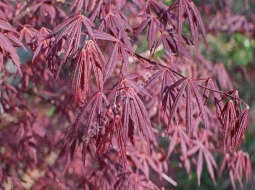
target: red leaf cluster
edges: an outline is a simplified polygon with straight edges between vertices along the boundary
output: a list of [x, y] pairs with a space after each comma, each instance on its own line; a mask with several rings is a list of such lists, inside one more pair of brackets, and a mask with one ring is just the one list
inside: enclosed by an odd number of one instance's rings
[[[215, 185], [218, 167], [221, 174], [227, 169], [233, 188], [236, 189], [236, 180], [243, 188], [243, 176], [250, 182], [252, 170], [249, 155], [240, 149], [247, 126], [249, 106], [239, 96], [237, 90], [233, 90], [232, 81], [222, 63], [212, 63], [206, 60], [199, 51], [200, 33], [206, 46], [206, 33], [224, 31], [245, 33], [250, 37], [255, 25], [243, 16], [231, 14], [224, 4], [216, 4], [215, 11], [224, 10], [222, 14], [207, 14], [215, 16], [208, 27], [205, 26], [199, 9], [207, 3], [196, 6], [192, 0], [175, 0], [167, 7], [166, 1], [146, 0], [129, 1], [119, 0], [4, 0], [0, 2], [0, 168], [0, 189], [6, 189], [10, 186], [15, 189], [167, 189], [172, 185], [176, 186], [180, 181], [173, 171], [178, 169], [171, 161], [177, 162], [180, 168], [184, 166], [188, 174], [195, 168], [199, 186], [203, 183], [200, 178], [205, 167]], [[217, 156], [224, 157], [220, 168]], [[207, 5], [212, 12], [213, 6]]]

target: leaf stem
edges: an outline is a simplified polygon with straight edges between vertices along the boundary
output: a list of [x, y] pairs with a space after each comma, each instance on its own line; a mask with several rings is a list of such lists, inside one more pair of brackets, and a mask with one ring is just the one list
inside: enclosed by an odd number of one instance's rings
[[217, 90], [212, 89], [198, 84], [199, 87], [209, 90], [213, 92], [219, 93], [220, 94], [224, 94], [225, 96], [229, 96], [230, 97], [238, 100], [243, 103], [247, 106], [249, 105], [241, 99], [232, 95], [228, 93], [223, 91]]
[[168, 69], [175, 74], [183, 78], [187, 78], [176, 71], [166, 66], [155, 61], [153, 61], [138, 54], [134, 53], [135, 56], [139, 59], [139, 58], [144, 60], [153, 65], [157, 65], [156, 66], [158, 65], [164, 68]]

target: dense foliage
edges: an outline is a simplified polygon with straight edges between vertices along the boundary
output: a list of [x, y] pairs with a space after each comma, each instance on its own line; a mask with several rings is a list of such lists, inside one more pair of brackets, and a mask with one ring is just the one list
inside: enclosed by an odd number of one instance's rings
[[[205, 1], [197, 5], [191, 0], [177, 0], [169, 1], [145, 0], [0, 0], [0, 7], [0, 123], [0, 187], [4, 189], [156, 189], [169, 188], [178, 185], [179, 181], [176, 174], [178, 167], [185, 169], [188, 175], [195, 170], [198, 185], [204, 184], [201, 180], [202, 170], [206, 168], [214, 184], [219, 176], [226, 170], [235, 190], [237, 183], [242, 187], [244, 178], [249, 182], [252, 176], [252, 172], [249, 154], [240, 149], [249, 119], [249, 105], [240, 98], [231, 78], [222, 63], [207, 60], [205, 55], [210, 45], [207, 34], [212, 38], [222, 32], [235, 35], [240, 33], [250, 39], [255, 37], [254, 15], [234, 14], [229, 0]], [[247, 77], [245, 70], [241, 66], [236, 69]], [[249, 7], [249, 1], [244, 1], [246, 11]]]

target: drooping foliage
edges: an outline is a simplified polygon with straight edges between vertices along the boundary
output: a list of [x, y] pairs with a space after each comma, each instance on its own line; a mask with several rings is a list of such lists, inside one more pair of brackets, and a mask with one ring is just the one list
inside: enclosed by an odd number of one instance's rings
[[[218, 171], [222, 174], [224, 170], [228, 171], [230, 180], [235, 190], [237, 181], [243, 188], [243, 176], [250, 182], [252, 172], [249, 155], [240, 149], [247, 126], [249, 106], [240, 97], [222, 63], [209, 62], [200, 52], [202, 46], [208, 49], [207, 34], [223, 31], [245, 33], [249, 38], [253, 38], [255, 25], [244, 16], [231, 13], [224, 0], [218, 1], [214, 4], [204, 2], [200, 7], [191, 0], [175, 0], [170, 2], [153, 0], [138, 0], [134, 1], [116, 0], [2, 0], [0, 4], [0, 124], [0, 187], [7, 190], [9, 186], [16, 189], [160, 189], [178, 185], [179, 180], [172, 171], [175, 166], [171, 164], [172, 159], [177, 160], [180, 167], [184, 166], [189, 175], [196, 170], [198, 186], [204, 183], [201, 179], [203, 168], [207, 168], [208, 174], [216, 185]], [[205, 6], [210, 13], [204, 14], [209, 17], [215, 16], [209, 25], [204, 24], [200, 8]], [[222, 162], [217, 160], [220, 155]]]

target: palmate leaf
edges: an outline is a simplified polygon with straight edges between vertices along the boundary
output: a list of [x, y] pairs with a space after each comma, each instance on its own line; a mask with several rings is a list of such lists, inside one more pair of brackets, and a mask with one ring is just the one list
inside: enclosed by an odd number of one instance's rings
[[31, 25], [27, 25], [27, 24], [21, 27], [23, 28], [19, 31], [20, 34], [19, 39], [21, 42], [24, 38], [24, 40], [27, 44], [31, 42], [34, 37], [35, 37], [38, 32], [36, 29], [34, 29]]
[[252, 168], [249, 154], [244, 152], [241, 150], [239, 150], [235, 155], [235, 156], [237, 159], [235, 166], [235, 170], [234, 171], [238, 181], [242, 188], [243, 188], [243, 182], [242, 184], [243, 178], [243, 174], [245, 173], [246, 180], [247, 184], [249, 182], [251, 182], [252, 176]]
[[150, 121], [149, 116], [143, 103], [139, 97], [136, 93], [130, 92], [131, 104], [131, 114], [133, 114], [131, 118], [133, 117], [134, 119], [134, 114], [137, 114], [138, 118], [137, 116], [138, 123], [137, 124], [135, 119], [134, 124], [135, 122], [136, 126], [139, 126], [140, 131], [141, 131], [145, 138], [148, 144], [152, 144], [151, 143], [155, 144], [156, 142], [154, 135], [152, 131], [152, 127]]
[[249, 106], [247, 105], [246, 107], [238, 116], [233, 122], [236, 124], [235, 127], [234, 132], [235, 130], [235, 143], [234, 147], [235, 147], [239, 148], [241, 144], [242, 140], [243, 139], [245, 130], [246, 130], [248, 117]]
[[178, 52], [185, 57], [189, 58], [190, 60], [190, 56], [184, 46], [185, 43], [189, 45], [193, 44], [190, 40], [183, 36], [180, 37], [182, 38], [177, 38], [179, 37], [175, 34], [167, 32], [169, 31], [163, 30], [162, 30], [160, 35], [156, 43], [152, 54], [154, 54], [155, 50], [158, 48], [160, 44], [163, 44], [164, 49], [168, 58], [172, 57], [172, 54], [176, 54]]
[[7, 20], [7, 18], [5, 17], [7, 17], [6, 13], [11, 10], [13, 10], [13, 8], [9, 1], [3, 0], [1, 1], [0, 2], [0, 17], [5, 20]]
[[[53, 60], [54, 56], [58, 56], [58, 52], [62, 49], [63, 49], [64, 54], [58, 67], [56, 70], [53, 70], [55, 77], [58, 77], [61, 68], [63, 64], [65, 64], [69, 56], [71, 56], [75, 54], [78, 50], [80, 43], [82, 34], [81, 29], [82, 31], [82, 26], [84, 25], [86, 29], [89, 36], [93, 39], [92, 25], [94, 27], [94, 23], [88, 18], [83, 15], [77, 15], [77, 14], [70, 17], [65, 21], [61, 24], [54, 28], [51, 33], [47, 36], [47, 38], [51, 38], [57, 35], [57, 36], [54, 41], [50, 48], [50, 51], [47, 53], [46, 58], [48, 64], [55, 64]], [[59, 35], [57, 34], [60, 33]]]
[[199, 93], [198, 86], [192, 79], [188, 81], [190, 82], [188, 83], [190, 83], [194, 93], [198, 106], [200, 110], [201, 116], [202, 114], [202, 119], [204, 120], [204, 124], [207, 129], [209, 127], [208, 118], [207, 118], [203, 103], [203, 102]]
[[145, 13], [151, 14], [153, 10], [154, 11], [157, 13], [159, 13], [163, 11], [167, 10], [167, 6], [163, 3], [159, 2], [161, 1], [151, 0], [149, 0], [145, 2], [143, 7], [141, 8], [143, 9]]
[[[11, 42], [4, 34], [0, 33], [0, 46], [1, 50], [0, 48], [1, 57], [2, 57], [5, 52], [7, 52], [7, 53], [12, 60], [13, 62], [16, 66], [21, 76], [22, 76], [22, 74], [20, 68], [20, 60], [18, 54], [17, 55], [16, 51]], [[1, 69], [5, 68], [4, 67], [3, 64], [2, 62]], [[2, 59], [4, 58], [2, 58], [0, 58]]]
[[117, 63], [118, 53], [118, 43], [115, 43], [114, 47], [107, 63], [105, 68], [104, 77], [104, 81], [108, 78], [113, 71], [113, 70], [115, 67]]
[[[144, 28], [148, 26], [147, 37], [149, 47], [151, 55], [151, 58], [156, 48], [162, 43], [162, 39], [160, 37], [156, 44], [155, 45], [158, 30], [162, 33], [162, 31], [167, 30], [170, 28], [170, 30], [175, 29], [175, 26], [174, 21], [176, 21], [176, 17], [171, 12], [167, 11], [167, 6], [160, 2], [152, 0], [147, 0], [142, 8], [145, 14], [139, 16], [146, 19], [138, 26], [134, 29], [134, 33], [136, 34], [141, 33]], [[167, 35], [171, 42], [175, 41], [173, 36], [167, 32], [166, 37]], [[175, 53], [177, 50], [182, 50], [182, 48], [177, 47], [177, 44], [172, 46], [176, 46], [176, 50], [172, 47], [172, 49]], [[163, 43], [163, 44], [168, 52], [169, 48], [166, 43]]]
[[[182, 156], [183, 154], [185, 161], [187, 158], [187, 154], [189, 142], [189, 138], [187, 132], [187, 130], [185, 130], [185, 127], [181, 125], [175, 126], [176, 125], [172, 126], [171, 127], [169, 130], [169, 135], [170, 133], [169, 140], [170, 138], [170, 143], [168, 147], [168, 152], [166, 158], [168, 159], [170, 157], [177, 145], [180, 145], [181, 151]], [[186, 168], [189, 173], [189, 168], [186, 167]]]
[[90, 11], [94, 8], [96, 1], [97, 0], [75, 0], [70, 2], [71, 4], [71, 5], [69, 9], [70, 12], [79, 13], [81, 13], [83, 11]]
[[192, 37], [193, 37], [195, 46], [198, 47], [198, 25], [200, 26], [203, 38], [205, 43], [206, 43], [205, 30], [205, 28], [199, 12], [195, 6], [192, 0], [176, 0], [169, 6], [168, 11], [172, 11], [175, 7], [178, 7], [178, 22], [177, 20], [178, 26], [178, 33], [179, 39], [181, 39], [183, 23], [184, 22], [187, 17], [190, 28]]
[[218, 88], [211, 78], [209, 78], [205, 80], [204, 86], [203, 99], [204, 104], [206, 103], [209, 97], [209, 94], [212, 93], [213, 95], [216, 108], [218, 114], [218, 116], [221, 110], [222, 110], [223, 106], [222, 98], [219, 93], [216, 92], [220, 90]]
[[114, 42], [117, 42], [118, 40], [117, 38], [105, 32], [98, 30], [93, 30], [93, 37], [96, 39], [102, 40], [106, 40]]
[[121, 82], [121, 88], [125, 88], [121, 91], [120, 95], [125, 97], [123, 100], [123, 114], [122, 119], [123, 131], [124, 141], [126, 145], [128, 138], [129, 137], [132, 141], [132, 137], [130, 138], [130, 131], [134, 130], [134, 126], [138, 128], [144, 137], [146, 141], [148, 146], [149, 146], [156, 143], [156, 140], [152, 131], [152, 127], [151, 125], [149, 116], [147, 111], [143, 103], [138, 94], [139, 93], [146, 95], [150, 94], [144, 89], [142, 91], [141, 88], [143, 88], [138, 85], [134, 85], [134, 83], [130, 80], [125, 78]]
[[28, 19], [33, 18], [31, 17], [36, 17], [37, 21], [41, 26], [42, 22], [46, 24], [50, 22], [53, 26], [57, 20], [61, 18], [63, 19], [67, 16], [65, 12], [61, 9], [61, 5], [60, 1], [59, 3], [53, 0], [28, 0], [30, 1], [23, 2], [21, 7], [18, 6], [18, 10], [17, 10], [15, 15], [14, 22], [24, 21], [28, 23]]
[[130, 172], [125, 172], [118, 174], [116, 184], [115, 182], [114, 189], [127, 190], [138, 190], [142, 189], [149, 190], [159, 190], [159, 188], [153, 183], [147, 179], [141, 174], [137, 174]]
[[219, 85], [221, 88], [222, 89], [233, 89], [233, 86], [232, 81], [230, 77], [223, 64], [222, 63], [219, 63], [215, 64], [213, 68], [213, 72], [219, 83]]
[[[166, 113], [166, 108], [170, 106], [169, 122], [172, 120], [182, 98], [185, 96], [186, 102], [186, 126], [189, 132], [193, 131], [192, 130], [192, 120], [193, 116], [192, 111], [192, 101], [191, 96], [193, 90], [193, 93], [200, 111], [202, 118], [203, 118], [205, 127], [208, 128], [208, 121], [204, 107], [203, 102], [198, 89], [198, 85], [190, 78], [183, 78], [179, 80], [178, 80], [165, 91], [162, 100], [162, 104], [170, 104], [169, 106], [163, 105], [164, 110]], [[178, 94], [175, 93], [176, 89], [180, 86], [181, 84], [181, 86], [178, 90]], [[187, 86], [186, 97], [184, 91]], [[172, 95], [176, 94], [175, 96]]]
[[167, 12], [168, 6], [163, 3], [163, 2], [153, 0], [149, 0], [145, 2], [143, 7], [142, 8], [142, 9], [145, 14], [152, 15], [155, 13], [157, 15], [157, 19], [164, 25], [161, 26], [167, 27], [167, 25], [171, 27], [169, 28], [175, 28], [174, 23], [175, 20], [176, 22], [176, 16], [168, 11]]
[[71, 61], [70, 72], [70, 74], [73, 70], [73, 74], [70, 88], [72, 88], [76, 75], [76, 88], [75, 86], [76, 102], [79, 98], [82, 102], [88, 97], [86, 96], [90, 96], [90, 84], [92, 69], [93, 71], [95, 76], [96, 82], [96, 84], [99, 90], [102, 90], [103, 86], [103, 76], [102, 65], [104, 65], [104, 59], [103, 55], [96, 42], [92, 40], [88, 40], [90, 41], [87, 41], [85, 47], [84, 47], [75, 54]]
[[[168, 88], [168, 84], [171, 84], [178, 80], [176, 76], [167, 68], [162, 67], [158, 65], [151, 67], [151, 69], [157, 70], [146, 82], [145, 88], [147, 89], [151, 89], [156, 82], [159, 82], [160, 85], [161, 83], [161, 92], [160, 96], [162, 100], [162, 106], [159, 105], [159, 109], [162, 110], [162, 108], [165, 112], [165, 113], [167, 112], [167, 108], [170, 103], [168, 103], [169, 98], [167, 97], [170, 96], [174, 96], [174, 94], [170, 93], [171, 94], [164, 93]], [[167, 119], [168, 117], [163, 118], [167, 121], [164, 122], [168, 123]], [[161, 80], [163, 82], [160, 82]], [[160, 113], [159, 115], [161, 115]]]
[[[18, 38], [14, 35], [12, 34], [8, 34], [8, 32], [4, 33], [0, 32], [0, 72], [3, 68], [4, 70], [3, 57], [5, 53], [6, 52], [17, 68], [20, 75], [22, 76], [22, 74], [20, 68], [20, 60], [15, 48], [14, 47], [11, 41], [13, 41], [18, 45], [22, 47], [23, 47], [22, 42], [20, 42]], [[2, 19], [0, 19], [0, 27], [1, 29], [16, 33], [18, 32], [6, 21]]]
[[129, 136], [131, 142], [133, 138], [134, 137], [130, 136], [130, 131], [134, 131], [134, 126], [138, 128], [140, 130], [149, 146], [156, 143], [155, 138], [152, 131], [152, 127], [149, 118], [148, 114], [142, 102], [135, 92], [131, 90], [129, 90], [126, 94], [127, 98], [125, 100], [123, 118], [123, 122], [122, 120], [123, 126], [124, 142], [127, 142]]
[[227, 144], [227, 138], [230, 137], [228, 133], [234, 129], [234, 125], [233, 121], [235, 120], [236, 116], [236, 114], [233, 102], [231, 100], [227, 102], [223, 108], [222, 113], [223, 114], [222, 117], [223, 128], [222, 133], [222, 139], [223, 151], [225, 154], [225, 148]]
[[100, 16], [102, 20], [99, 26], [98, 27], [99, 30], [103, 30], [105, 28], [109, 28], [112, 33], [116, 36], [118, 36], [118, 32], [120, 34], [124, 41], [126, 45], [130, 48], [131, 48], [131, 44], [128, 36], [126, 32], [127, 31], [133, 32], [132, 28], [128, 22], [128, 21], [127, 17], [123, 14], [121, 13], [120, 8], [118, 8], [114, 5], [111, 3], [109, 3], [108, 5], [107, 3], [108, 9], [102, 9], [105, 10], [101, 12]]
[[[173, 150], [175, 154], [173, 155], [179, 155], [178, 153], [180, 153], [180, 160], [182, 161], [186, 169], [187, 173], [190, 173], [191, 167], [190, 163], [190, 159], [187, 154], [188, 149], [189, 150], [191, 143], [191, 139], [188, 133], [188, 130], [186, 126], [185, 128], [185, 124], [186, 123], [182, 124], [182, 120], [181, 118], [181, 123], [177, 122], [177, 124], [170, 124], [169, 122], [169, 125], [167, 129], [169, 134], [169, 139], [170, 141], [168, 149], [167, 158], [169, 158], [173, 152]], [[182, 109], [184, 109], [183, 106]], [[194, 126], [191, 127], [194, 128]]]
[[116, 149], [110, 148], [103, 154], [99, 154], [98, 157], [98, 163], [96, 167], [89, 175], [89, 181], [94, 181], [97, 187], [96, 189], [98, 189], [109, 190], [114, 189], [114, 184], [115, 184], [117, 180], [117, 176], [121, 173], [125, 172], [125, 171], [124, 167], [120, 164], [120, 156], [119, 152]]
[[[169, 87], [169, 88], [166, 92], [166, 93], [170, 93], [170, 91], [174, 91], [176, 87], [177, 88], [181, 83], [182, 85], [179, 90], [177, 95], [175, 96], [173, 101], [169, 101], [169, 103], [172, 102], [174, 103], [171, 105], [170, 106], [170, 113], [169, 118], [170, 118], [169, 122], [173, 118], [180, 101], [180, 98], [183, 96], [184, 90], [186, 87], [188, 83], [188, 78], [183, 78], [181, 79]], [[169, 96], [170, 99], [173, 96]]]
[[[209, 79], [206, 79], [203, 88], [204, 86], [203, 97], [203, 101], [205, 105], [206, 103], [209, 98], [210, 92], [213, 96], [213, 98], [216, 111], [218, 118], [223, 127], [222, 130], [223, 128], [227, 129], [225, 125], [224, 127], [223, 121], [221, 115], [222, 117], [222, 110], [224, 106], [224, 104], [222, 100], [222, 97], [220, 93], [219, 92], [218, 94], [219, 90], [217, 86], [213, 81], [211, 78], [207, 78]], [[222, 143], [224, 143], [224, 138], [222, 138]], [[224, 149], [223, 147], [223, 151], [224, 153]], [[222, 134], [223, 136], [223, 133]]]
[[34, 51], [34, 53], [32, 61], [33, 62], [35, 58], [36, 57], [37, 57], [42, 48], [43, 50], [45, 55], [47, 55], [50, 47], [48, 44], [52, 42], [49, 40], [45, 40], [46, 36], [48, 36], [50, 32], [50, 30], [44, 27], [42, 27], [38, 32], [36, 35], [36, 36], [33, 37], [32, 41], [28, 44], [30, 48]]
[[[116, 130], [117, 139], [120, 151], [120, 155], [124, 161], [124, 164], [126, 164], [126, 144], [124, 144], [123, 136], [122, 123], [121, 119], [119, 115], [115, 115], [111, 122], [110, 123], [105, 129], [105, 132], [102, 138], [98, 138], [97, 141], [97, 155], [100, 150], [100, 149], [104, 149], [104, 146], [105, 148], [107, 138], [110, 136], [110, 143], [112, 144], [113, 135], [116, 133], [114, 133]], [[133, 138], [133, 136], [130, 137]], [[131, 129], [132, 131], [132, 126]], [[115, 127], [115, 131], [114, 129]]]
[[197, 137], [197, 139], [191, 141], [195, 144], [194, 145], [191, 149], [187, 151], [187, 155], [189, 156], [193, 155], [197, 152], [198, 152], [197, 167], [197, 174], [198, 184], [200, 187], [200, 183], [203, 165], [203, 158], [204, 156], [207, 167], [209, 173], [215, 185], [215, 181], [214, 168], [216, 169], [218, 168], [216, 163], [210, 150], [210, 149], [214, 147], [209, 147], [211, 146], [208, 142], [209, 137], [208, 133], [206, 133], [203, 129], [203, 133], [202, 131], [201, 136]]
[[[228, 98], [228, 100], [218, 115], [220, 121], [222, 125], [222, 139], [223, 153], [225, 153], [225, 147], [231, 145], [232, 151], [236, 148], [239, 148], [240, 145], [244, 135], [244, 132], [247, 126], [247, 122], [249, 107], [248, 105], [244, 103], [246, 108], [242, 109], [242, 100], [239, 99], [238, 93], [236, 90], [232, 90], [234, 91], [225, 92], [223, 98]], [[227, 143], [228, 138], [230, 138], [230, 144]]]
[[157, 31], [161, 28], [160, 23], [160, 21], [154, 16], [150, 14], [144, 14], [146, 15], [141, 15], [141, 17], [145, 17], [146, 19], [138, 26], [133, 30], [135, 30], [135, 34], [136, 34], [140, 33], [148, 24], [148, 33], [147, 38], [150, 51], [152, 52], [154, 43], [155, 41]]
[[[99, 131], [98, 126], [100, 126], [98, 119], [96, 122], [96, 131], [93, 131], [94, 129], [94, 124], [91, 123], [95, 120], [96, 115], [98, 117], [103, 111], [103, 104], [109, 105], [109, 103], [105, 95], [100, 91], [98, 91], [85, 103], [80, 112], [76, 118], [75, 121], [69, 130], [67, 135], [65, 139], [65, 141], [60, 157], [64, 154], [67, 147], [69, 147], [72, 154], [71, 153], [71, 158], [73, 157], [74, 153], [77, 148], [79, 144], [83, 142], [82, 158], [85, 162], [85, 157], [87, 150], [88, 145], [90, 142], [90, 138], [92, 138], [89, 133], [89, 131], [92, 131], [95, 133], [93, 137], [97, 137], [97, 132]], [[85, 114], [86, 116], [86, 121], [82, 121]]]
[[[105, 102], [105, 104], [109, 105], [109, 103], [106, 97], [103, 93], [99, 91], [100, 92], [95, 93], [95, 94], [91, 99], [92, 101], [87, 101], [90, 103], [86, 103], [82, 109], [78, 117], [77, 116], [77, 121], [79, 121], [79, 119], [83, 114], [83, 113], [87, 108], [90, 104], [92, 107], [92, 108], [90, 112], [89, 113], [89, 117], [87, 119], [85, 133], [85, 138], [87, 137], [89, 128], [92, 127], [91, 124], [95, 116], [97, 110], [97, 115], [100, 115], [102, 113], [103, 109], [103, 102]], [[92, 104], [93, 101], [93, 105]]]
[[0, 28], [4, 30], [12, 32], [17, 33], [16, 29], [7, 22], [7, 20], [0, 18]]
[[[107, 40], [110, 41], [114, 42], [114, 46], [108, 61], [106, 64], [105, 68], [104, 77], [104, 82], [110, 76], [114, 69], [117, 63], [118, 56], [120, 55], [127, 69], [128, 69], [129, 62], [128, 59], [128, 55], [134, 56], [134, 53], [130, 44], [130, 47], [126, 44], [121, 34], [124, 32], [119, 32], [117, 37], [111, 35], [101, 31], [95, 30], [95, 34], [94, 35], [95, 39]], [[124, 43], [120, 40], [123, 39]]]
[[252, 170], [251, 161], [249, 155], [241, 150], [237, 151], [239, 152], [233, 152], [233, 154], [226, 153], [224, 156], [224, 159], [221, 165], [220, 170], [220, 176], [221, 176], [226, 166], [229, 172], [230, 180], [234, 190], [237, 190], [235, 181], [238, 180], [239, 183], [242, 189], [243, 189], [243, 176], [245, 172], [246, 182], [251, 182], [252, 174]]

